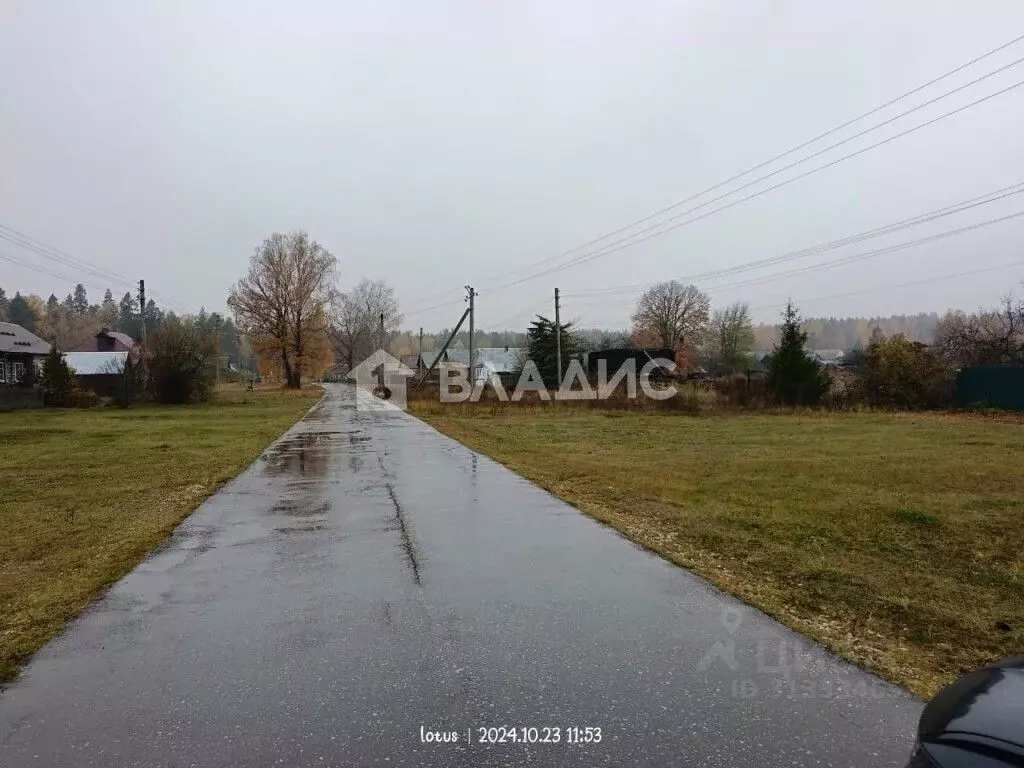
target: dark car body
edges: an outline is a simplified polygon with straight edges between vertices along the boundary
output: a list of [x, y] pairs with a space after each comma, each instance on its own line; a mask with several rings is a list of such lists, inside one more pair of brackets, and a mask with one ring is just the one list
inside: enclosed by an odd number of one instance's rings
[[1024, 655], [1004, 660], [998, 664], [969, 673], [945, 688], [927, 705], [919, 722], [917, 744], [908, 768], [1005, 768], [1009, 766], [1024, 767]]

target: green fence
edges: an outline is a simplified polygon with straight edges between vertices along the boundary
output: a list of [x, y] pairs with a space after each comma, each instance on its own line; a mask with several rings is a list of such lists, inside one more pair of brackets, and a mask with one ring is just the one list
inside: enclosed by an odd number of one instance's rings
[[962, 407], [980, 405], [1015, 410], [1024, 411], [1024, 367], [1004, 366], [975, 366], [962, 369], [957, 376], [957, 402]]

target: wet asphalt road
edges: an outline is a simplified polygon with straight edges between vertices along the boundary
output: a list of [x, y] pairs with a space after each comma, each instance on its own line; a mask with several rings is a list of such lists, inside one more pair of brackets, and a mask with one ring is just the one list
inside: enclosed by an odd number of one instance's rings
[[[326, 398], [249, 469], [199, 508], [163, 546], [34, 659], [18, 682], [0, 695], [0, 766], [500, 766], [896, 766], [907, 758], [921, 701], [834, 658], [783, 627], [634, 545], [500, 466], [402, 413], [357, 411], [354, 390], [334, 385]], [[479, 743], [480, 727], [538, 727], [528, 738], [560, 737], [559, 744]], [[456, 744], [422, 744], [421, 729], [458, 732]], [[601, 728], [601, 743], [571, 743], [574, 728]]]

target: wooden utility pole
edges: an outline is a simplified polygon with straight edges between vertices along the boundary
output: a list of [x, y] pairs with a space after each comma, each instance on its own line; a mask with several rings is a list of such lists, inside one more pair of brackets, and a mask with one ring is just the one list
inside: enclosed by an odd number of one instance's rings
[[221, 319], [218, 313], [215, 323], [216, 341], [215, 364], [215, 384], [219, 386], [220, 380], [220, 374], [219, 370], [220, 366], [221, 350]]
[[243, 374], [244, 369], [241, 357], [242, 344], [241, 343], [241, 332], [239, 331], [237, 326], [235, 326], [236, 342], [236, 349], [238, 352], [238, 369], [241, 388], [244, 390], [246, 386], [245, 378]]
[[139, 286], [140, 317], [141, 323], [141, 339], [144, 348], [147, 344], [146, 314], [145, 311], [146, 307], [145, 288], [145, 284], [144, 279], [139, 279]]
[[466, 285], [465, 287], [468, 295], [469, 329], [469, 380], [471, 389], [475, 386], [474, 369], [474, 329], [475, 325], [474, 308], [474, 300], [476, 293], [472, 286]]
[[418, 391], [422, 386], [431, 372], [436, 366], [457, 334], [470, 312], [470, 308], [467, 308], [443, 345], [420, 379], [414, 391]]
[[557, 384], [560, 386], [563, 373], [562, 365], [561, 344], [560, 309], [559, 298], [559, 290], [556, 286], [554, 290], [555, 308], [556, 353], [557, 379]]
[[419, 341], [418, 346], [417, 369], [418, 373], [422, 373], [423, 361], [422, 355], [423, 351], [423, 328], [422, 325], [419, 329]]
[[[384, 325], [384, 314], [382, 311], [379, 316], [379, 338], [378, 349], [383, 350], [385, 336]], [[381, 394], [385, 391], [385, 380], [384, 373], [385, 363], [382, 361], [378, 371], [378, 383]]]

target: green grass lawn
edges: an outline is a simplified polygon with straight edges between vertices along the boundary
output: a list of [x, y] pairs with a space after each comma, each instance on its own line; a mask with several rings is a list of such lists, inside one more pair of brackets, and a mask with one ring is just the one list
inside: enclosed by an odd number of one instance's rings
[[0, 413], [0, 607], [0, 681], [14, 677], [20, 664], [95, 599], [104, 589], [129, 571], [207, 496], [253, 461], [272, 440], [300, 418], [320, 397], [321, 390], [245, 392], [237, 385], [220, 389], [214, 403], [189, 406], [147, 406], [77, 410], [49, 409]]
[[1019, 419], [937, 414], [785, 413], [686, 415], [539, 407], [449, 406], [414, 402], [412, 410], [441, 431], [494, 458], [643, 545], [697, 573], [843, 655], [926, 697], [966, 670], [1024, 651], [1024, 423]]

